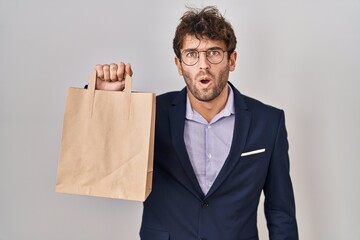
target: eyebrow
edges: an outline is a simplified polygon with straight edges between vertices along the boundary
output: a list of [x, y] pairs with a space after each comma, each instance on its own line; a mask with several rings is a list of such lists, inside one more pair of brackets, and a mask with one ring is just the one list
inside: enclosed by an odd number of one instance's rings
[[[213, 47], [209, 48], [205, 50], [202, 51], [215, 50], [224, 50], [220, 47]], [[183, 52], [195, 51], [199, 51], [198, 48], [187, 48], [189, 49], [184, 49]]]

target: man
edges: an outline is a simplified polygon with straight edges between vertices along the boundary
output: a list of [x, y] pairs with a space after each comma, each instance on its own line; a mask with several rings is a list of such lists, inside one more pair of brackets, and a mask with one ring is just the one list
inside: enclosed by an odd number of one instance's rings
[[[261, 192], [265, 193], [265, 213], [271, 240], [293, 240], [298, 238], [293, 191], [289, 171], [288, 144], [283, 111], [266, 105], [243, 95], [228, 81], [229, 73], [235, 70], [237, 54], [235, 50], [236, 38], [232, 28], [215, 7], [207, 7], [201, 10], [191, 9], [184, 14], [176, 31], [173, 45], [176, 56], [175, 61], [179, 74], [183, 76], [187, 87], [178, 92], [170, 92], [157, 97], [153, 190], [144, 204], [143, 218], [140, 234], [142, 240], [254, 240], [258, 239], [257, 224], [257, 209]], [[124, 73], [132, 74], [131, 64], [96, 65], [98, 77], [96, 89], [109, 90], [122, 90], [124, 86]]]

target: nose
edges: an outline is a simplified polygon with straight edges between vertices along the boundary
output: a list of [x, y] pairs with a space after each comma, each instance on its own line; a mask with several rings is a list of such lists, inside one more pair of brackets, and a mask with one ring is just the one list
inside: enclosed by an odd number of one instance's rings
[[210, 65], [210, 64], [206, 56], [206, 52], [199, 52], [199, 65], [200, 69], [209, 69]]

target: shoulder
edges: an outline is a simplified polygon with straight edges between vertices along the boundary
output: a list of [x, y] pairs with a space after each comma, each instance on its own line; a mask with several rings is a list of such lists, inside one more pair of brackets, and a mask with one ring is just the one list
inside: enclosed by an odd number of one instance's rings
[[250, 97], [241, 93], [235, 88], [233, 87], [234, 92], [235, 108], [236, 109], [242, 109], [251, 113], [252, 116], [256, 118], [257, 117], [264, 120], [273, 120], [281, 118], [284, 114], [283, 110], [267, 103], [265, 103], [259, 100], [252, 97]]
[[185, 103], [186, 99], [186, 90], [185, 88], [180, 91], [173, 91], [162, 94], [157, 96], [156, 99], [156, 104], [158, 109], [162, 109], [164, 110], [169, 108], [174, 105], [176, 105], [180, 103], [182, 106]]
[[166, 92], [168, 93], [161, 94], [156, 97], [157, 102], [160, 103], [172, 102], [177, 96], [180, 92], [181, 91], [172, 91], [170, 92]]
[[242, 95], [243, 98], [247, 105], [249, 110], [252, 111], [256, 111], [275, 112], [280, 112], [284, 110], [274, 106], [267, 103], [265, 103], [257, 99], [244, 95]]

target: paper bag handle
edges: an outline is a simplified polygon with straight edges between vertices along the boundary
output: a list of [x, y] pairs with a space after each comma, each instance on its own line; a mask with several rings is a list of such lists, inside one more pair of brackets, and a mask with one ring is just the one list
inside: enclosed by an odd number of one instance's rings
[[[95, 69], [89, 78], [88, 91], [88, 102], [89, 110], [88, 108], [89, 118], [91, 118], [93, 113], [93, 109], [95, 94], [95, 90], [97, 75], [96, 71]], [[131, 102], [132, 78], [129, 74], [125, 74], [125, 88], [123, 92], [127, 95], [127, 100], [128, 98], [130, 103]], [[130, 110], [129, 108], [129, 110], [128, 113]]]
[[[95, 69], [89, 78], [88, 90], [95, 91], [96, 82], [97, 76], [96, 70]], [[132, 89], [132, 78], [129, 74], [125, 73], [125, 87], [124, 92], [127, 92], [131, 93]]]

